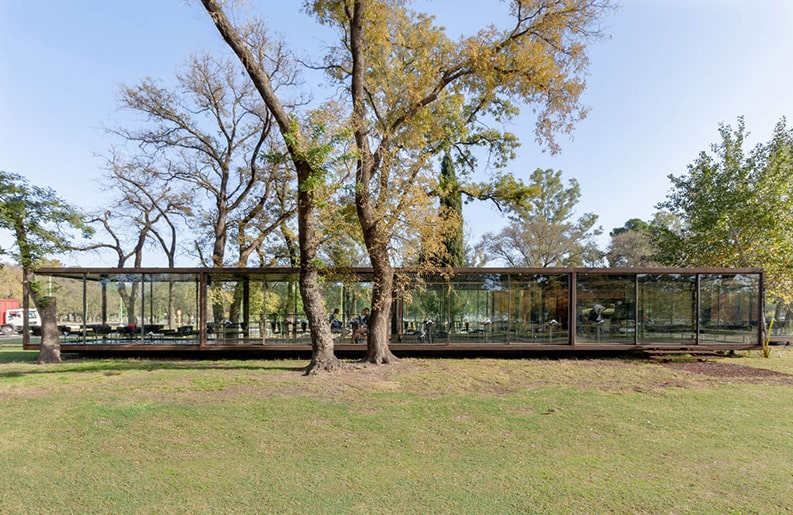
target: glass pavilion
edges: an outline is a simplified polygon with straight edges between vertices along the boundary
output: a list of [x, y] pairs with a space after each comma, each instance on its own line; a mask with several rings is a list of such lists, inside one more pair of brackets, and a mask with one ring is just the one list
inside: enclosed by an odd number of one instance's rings
[[[632, 348], [645, 349], [679, 347], [739, 349], [760, 347], [764, 337], [763, 274], [759, 269], [560, 269], [466, 268], [433, 273], [397, 269], [390, 335], [392, 349], [485, 350], [600, 350]], [[169, 269], [43, 268], [35, 274], [43, 290], [57, 299], [57, 315], [63, 351], [89, 352], [93, 350], [175, 350], [310, 349], [310, 334], [298, 287], [298, 269], [283, 268], [187, 268]], [[342, 327], [334, 330], [337, 349], [356, 349], [349, 336], [362, 309], [370, 304], [373, 271], [364, 268], [324, 273], [322, 283], [328, 315], [338, 308]], [[26, 335], [25, 348], [37, 348]]]

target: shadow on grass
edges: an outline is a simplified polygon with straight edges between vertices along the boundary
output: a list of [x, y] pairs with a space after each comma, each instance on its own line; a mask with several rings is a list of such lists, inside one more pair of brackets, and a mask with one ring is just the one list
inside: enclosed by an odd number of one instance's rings
[[[19, 377], [25, 375], [60, 373], [102, 372], [110, 374], [126, 371], [183, 370], [262, 370], [304, 373], [306, 366], [286, 366], [283, 360], [269, 362], [264, 360], [228, 360], [218, 361], [202, 359], [172, 359], [164, 358], [152, 359], [130, 358], [85, 358], [77, 354], [62, 354], [63, 363], [32, 367], [25, 370], [0, 370], [0, 378]], [[17, 364], [33, 364], [38, 356], [38, 351], [26, 351], [15, 345], [0, 345], [0, 365]]]
[[38, 352], [36, 351], [8, 350], [0, 348], [0, 364], [17, 363], [33, 363], [36, 359]]

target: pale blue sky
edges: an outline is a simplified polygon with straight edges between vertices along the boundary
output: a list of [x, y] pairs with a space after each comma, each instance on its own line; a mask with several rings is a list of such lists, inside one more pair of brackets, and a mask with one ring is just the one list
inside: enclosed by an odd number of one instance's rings
[[[588, 87], [582, 101], [592, 109], [570, 139], [561, 135], [562, 154], [554, 156], [541, 152], [534, 142], [530, 109], [513, 129], [524, 141], [518, 158], [508, 170], [526, 179], [536, 167], [562, 170], [565, 178], [577, 178], [583, 191], [578, 213], [596, 212], [606, 232], [633, 217], [648, 219], [669, 188], [668, 173], [682, 174], [698, 153], [716, 141], [718, 122], [734, 123], [743, 114], [755, 141], [767, 141], [776, 122], [783, 116], [793, 119], [793, 0], [624, 0], [621, 9], [602, 22], [611, 37], [591, 45]], [[169, 82], [191, 53], [204, 50], [228, 52], [198, 3], [179, 0], [140, 0], [132, 3], [110, 0], [0, 0], [0, 168], [24, 175], [33, 183], [54, 188], [61, 196], [86, 210], [101, 206], [103, 197], [95, 181], [101, 174], [102, 160], [95, 155], [106, 153], [111, 142], [102, 129], [125, 115], [118, 112], [117, 93], [120, 84], [132, 84], [149, 75]], [[298, 48], [309, 49], [326, 37], [298, 10], [302, 2], [247, 2], [264, 16]], [[466, 31], [490, 21], [489, 14], [496, 11], [484, 1], [422, 0], [438, 13], [438, 21], [455, 31]], [[465, 212], [474, 237], [501, 224], [496, 210], [481, 207]]]

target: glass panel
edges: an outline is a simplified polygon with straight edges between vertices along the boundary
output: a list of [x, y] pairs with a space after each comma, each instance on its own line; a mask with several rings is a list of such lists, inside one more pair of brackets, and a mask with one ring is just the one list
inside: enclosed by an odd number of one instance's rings
[[700, 343], [759, 343], [757, 330], [759, 306], [758, 302], [759, 284], [759, 274], [715, 274], [713, 275], [702, 275], [700, 281]]
[[500, 274], [466, 274], [453, 277], [448, 297], [450, 324], [448, 334], [450, 341], [461, 342], [471, 342], [506, 343], [508, 339], [510, 298], [509, 293], [509, 276]]
[[147, 340], [162, 335], [162, 331], [168, 328], [170, 315], [167, 311], [168, 307], [168, 291], [160, 288], [160, 284], [156, 282], [156, 278], [150, 275], [144, 276], [143, 297], [143, 329], [146, 334]]
[[589, 274], [577, 274], [577, 304], [576, 308], [577, 324], [576, 343], [619, 343], [630, 344], [634, 343], [635, 329], [635, 275]]
[[144, 276], [143, 299], [143, 325], [144, 338], [147, 343], [196, 343], [198, 338], [198, 277], [194, 274], [148, 274]]
[[329, 281], [322, 284], [323, 296], [328, 313], [327, 314], [331, 329], [332, 334], [339, 338], [349, 335], [348, 326], [350, 320], [343, 307], [345, 304], [345, 292], [347, 287], [344, 281]]
[[251, 344], [292, 343], [305, 340], [310, 342], [307, 318], [304, 313], [300, 294], [297, 274], [282, 274], [270, 276], [262, 273], [253, 272], [249, 273], [221, 273], [213, 274], [208, 277], [207, 294], [207, 344]]
[[86, 312], [87, 324], [85, 328], [85, 341], [89, 343], [103, 343], [110, 338], [111, 334], [117, 333], [119, 327], [126, 322], [125, 318], [119, 314], [124, 312], [123, 307], [119, 309], [119, 299], [113, 302], [109, 301], [108, 288], [110, 283], [108, 279], [88, 276], [86, 280]]
[[[370, 309], [372, 290], [371, 282], [351, 276], [327, 281], [322, 284], [323, 294], [326, 305], [328, 318], [331, 322], [331, 332], [339, 343], [350, 343], [353, 334], [360, 326], [360, 318], [364, 309]], [[358, 332], [359, 343], [363, 343], [364, 333]]]
[[411, 282], [406, 290], [402, 292], [403, 305], [400, 337], [402, 342], [438, 343], [442, 342], [448, 342], [450, 328], [454, 324], [450, 323], [451, 295], [449, 284], [440, 277], [426, 277]]
[[212, 344], [232, 343], [238, 338], [240, 326], [241, 298], [242, 282], [239, 282], [235, 276], [223, 274], [213, 274], [208, 276], [207, 283], [207, 343]]
[[569, 321], [568, 317], [569, 279], [568, 275], [513, 275], [510, 282], [511, 297], [510, 308], [510, 330], [509, 341], [516, 343], [569, 344]]
[[141, 297], [141, 274], [113, 274], [104, 277], [107, 302], [108, 319], [113, 321], [112, 328], [112, 336], [125, 340], [133, 340], [140, 339], [142, 334]]
[[452, 279], [452, 289], [450, 293], [451, 315], [451, 331], [450, 338], [462, 342], [484, 342], [491, 341], [492, 333], [491, 313], [492, 309], [492, 296], [473, 276], [457, 276]]
[[54, 294], [58, 300], [57, 317], [62, 343], [111, 343], [120, 341], [124, 343], [156, 343], [166, 340], [193, 344], [197, 342], [198, 299], [197, 276], [193, 274], [171, 274], [155, 275], [125, 274], [87, 274], [85, 284], [85, 305], [83, 305], [83, 280], [72, 277], [46, 277], [47, 294]]
[[639, 343], [695, 343], [696, 327], [696, 275], [692, 274], [683, 275], [679, 274], [644, 274], [638, 276], [639, 286]]
[[273, 278], [273, 277], [265, 275], [262, 287], [263, 297], [261, 301], [262, 312], [266, 313], [265, 334], [262, 338], [267, 343], [310, 343], [310, 335], [307, 318], [304, 313], [302, 300], [299, 290], [298, 274], [290, 274]]
[[[85, 324], [83, 308], [83, 279], [52, 277], [48, 277], [40, 281], [47, 296], [54, 296], [56, 300], [56, 319], [61, 335], [61, 343], [75, 343], [82, 342]], [[40, 327], [36, 327], [39, 323], [38, 318], [29, 317], [29, 321], [33, 334], [40, 334]], [[93, 302], [89, 299], [91, 306], [88, 311], [88, 316], [92, 317], [94, 311]], [[89, 324], [97, 323], [89, 318]]]
[[773, 321], [770, 332], [771, 336], [789, 336], [793, 335], [793, 325], [790, 320], [793, 320], [793, 310], [789, 304], [781, 301], [767, 301], [765, 305], [765, 322], [770, 325]]

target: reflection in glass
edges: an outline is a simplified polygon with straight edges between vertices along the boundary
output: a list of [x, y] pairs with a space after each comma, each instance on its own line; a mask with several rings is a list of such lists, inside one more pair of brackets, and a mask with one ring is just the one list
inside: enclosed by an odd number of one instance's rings
[[710, 275], [702, 275], [700, 280], [699, 343], [742, 343], [754, 341], [758, 338], [759, 275], [746, 274], [714, 274]]
[[[464, 271], [452, 276], [398, 272], [391, 316], [390, 338], [393, 343], [566, 345], [572, 341], [578, 344], [759, 344], [761, 275], [756, 273], [696, 273], [683, 270], [635, 274], [604, 271], [518, 270]], [[219, 269], [170, 271], [110, 270], [95, 272], [78, 269], [61, 269], [40, 275], [39, 280], [49, 295], [57, 297], [57, 319], [64, 343], [161, 343], [221, 345], [311, 344], [310, 330], [300, 294], [298, 270]], [[332, 331], [338, 343], [348, 343], [356, 319], [372, 300], [371, 272], [352, 271], [323, 277], [322, 288], [329, 318], [336, 309], [339, 323]], [[769, 307], [766, 314], [779, 333], [788, 317], [784, 307]], [[575, 279], [576, 291], [570, 290]]]
[[696, 274], [643, 274], [638, 276], [639, 292], [639, 343], [670, 342], [679, 340], [683, 343], [692, 343], [695, 337], [696, 325]]
[[634, 275], [599, 274], [577, 274], [577, 305], [576, 309], [577, 323], [576, 342], [581, 343], [634, 343], [636, 330], [635, 315], [636, 284]]
[[510, 342], [523, 343], [531, 342], [538, 343], [567, 344], [569, 340], [569, 318], [568, 314], [569, 280], [567, 275], [553, 275], [527, 274], [525, 275], [513, 275], [511, 279], [510, 320]]
[[323, 282], [323, 295], [326, 305], [328, 320], [336, 309], [339, 313], [334, 315], [334, 319], [337, 323], [331, 327], [331, 332], [340, 335], [340, 342], [348, 341], [346, 339], [351, 337], [354, 330], [358, 328], [359, 319], [364, 308], [368, 308], [371, 301], [372, 287], [370, 282], [358, 280], [355, 276], [337, 278]]
[[[398, 338], [405, 342], [436, 343], [443, 341], [448, 341], [449, 335], [451, 311], [457, 311], [459, 304], [457, 297], [452, 295], [448, 283], [437, 277], [432, 276], [414, 280], [410, 284], [410, 289], [402, 289], [402, 310]], [[452, 309], [451, 300], [453, 296], [455, 300], [456, 306]]]
[[793, 305], [780, 300], [776, 299], [765, 303], [765, 320], [767, 320], [770, 326], [770, 334], [773, 336], [793, 336]]

